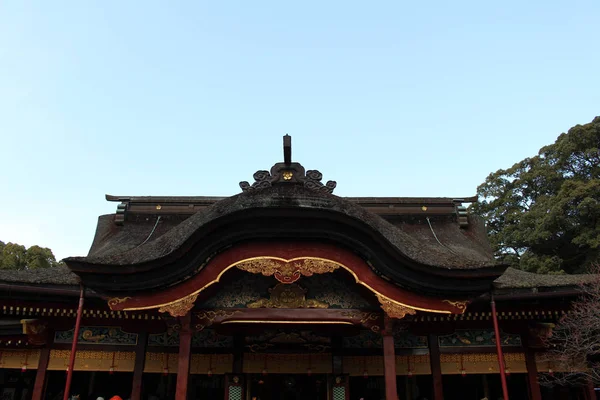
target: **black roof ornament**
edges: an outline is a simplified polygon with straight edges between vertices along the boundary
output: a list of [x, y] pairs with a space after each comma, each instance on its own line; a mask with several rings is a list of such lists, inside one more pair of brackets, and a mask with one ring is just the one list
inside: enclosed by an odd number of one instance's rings
[[329, 181], [325, 184], [321, 183], [322, 175], [318, 170], [311, 170], [305, 171], [304, 167], [300, 164], [292, 161], [292, 157], [291, 136], [286, 134], [283, 138], [283, 144], [284, 162], [275, 164], [270, 171], [262, 170], [257, 171], [253, 176], [255, 182], [251, 185], [246, 181], [240, 182], [240, 186], [243, 191], [256, 190], [278, 185], [287, 184], [303, 185], [305, 187], [310, 189], [332, 193], [337, 184], [335, 181]]

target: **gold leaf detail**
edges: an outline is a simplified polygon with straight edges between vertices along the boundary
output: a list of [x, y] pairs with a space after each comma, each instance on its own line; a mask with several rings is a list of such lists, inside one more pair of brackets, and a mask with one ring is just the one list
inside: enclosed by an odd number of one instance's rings
[[380, 303], [382, 308], [386, 313], [389, 317], [394, 318], [401, 319], [408, 315], [412, 315], [416, 314], [416, 310], [412, 308], [399, 304], [381, 295], [377, 294], [377, 297]]
[[129, 299], [131, 299], [131, 297], [115, 297], [108, 300], [108, 304], [110, 308], [124, 302]]
[[297, 263], [299, 266], [299, 270], [302, 275], [307, 276], [311, 276], [314, 274], [318, 274], [331, 273], [338, 269], [339, 265], [330, 261], [319, 259], [303, 259], [302, 261]]
[[200, 322], [194, 326], [197, 331], [201, 331], [205, 328], [212, 325], [214, 321], [217, 317], [221, 317], [225, 318], [230, 317], [237, 313], [242, 312], [238, 310], [207, 310], [196, 313], [196, 316]]
[[194, 293], [174, 302], [161, 306], [158, 311], [163, 313], [167, 312], [173, 317], [181, 317], [186, 315], [193, 307], [196, 300], [198, 296], [198, 293]]
[[236, 265], [237, 268], [254, 274], [261, 274], [265, 276], [270, 276], [274, 275], [280, 265], [272, 259], [262, 259], [255, 259], [247, 261], [241, 263]]
[[310, 276], [318, 274], [330, 273], [341, 267], [337, 264], [327, 260], [312, 258], [305, 258], [288, 261], [277, 261], [267, 257], [263, 257], [250, 260], [237, 264], [236, 268], [255, 274], [261, 274], [265, 276], [275, 276], [276, 279], [285, 284], [291, 284], [300, 278], [300, 276]]
[[305, 296], [306, 290], [295, 284], [285, 284], [279, 283], [274, 288], [269, 290], [271, 295], [269, 299], [262, 298], [248, 304], [247, 305], [248, 308], [329, 308], [328, 304], [312, 299], [307, 300]]
[[458, 309], [463, 313], [466, 311], [468, 301], [456, 301], [446, 300], [442, 300], [442, 301], [447, 303]]

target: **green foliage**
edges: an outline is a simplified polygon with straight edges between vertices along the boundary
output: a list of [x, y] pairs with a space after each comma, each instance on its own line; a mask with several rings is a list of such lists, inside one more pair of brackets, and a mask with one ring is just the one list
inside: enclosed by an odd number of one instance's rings
[[0, 241], [0, 269], [33, 269], [54, 267], [62, 263], [57, 262], [52, 252], [49, 248], [43, 248], [36, 245], [32, 246], [27, 249], [24, 246], [10, 242], [5, 244], [4, 242]]
[[484, 183], [478, 187], [479, 203], [472, 205], [471, 210], [484, 218], [487, 224], [491, 241], [499, 258], [520, 269], [541, 273], [574, 273], [581, 272], [600, 259], [600, 117], [596, 117], [591, 123], [576, 126], [559, 136], [554, 144], [541, 148], [537, 156], [522, 160], [506, 170], [499, 170], [489, 175]]

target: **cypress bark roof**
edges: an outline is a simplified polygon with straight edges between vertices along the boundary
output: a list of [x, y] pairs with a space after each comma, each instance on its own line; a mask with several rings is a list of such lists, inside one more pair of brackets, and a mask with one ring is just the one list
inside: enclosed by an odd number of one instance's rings
[[[454, 209], [451, 199], [396, 199], [396, 218], [390, 218], [394, 213], [387, 213], [387, 220], [364, 207], [355, 199], [346, 199], [321, 191], [314, 191], [301, 186], [273, 186], [261, 190], [244, 192], [228, 198], [221, 198], [182, 221], [180, 217], [171, 215], [161, 215], [160, 211], [132, 218], [119, 227], [114, 224], [114, 215], [100, 216], [94, 242], [87, 257], [73, 257], [66, 259], [67, 263], [74, 261], [90, 263], [123, 266], [148, 262], [168, 255], [184, 244], [200, 228], [218, 219], [240, 212], [256, 209], [289, 208], [319, 210], [343, 214], [363, 223], [382, 236], [400, 252], [415, 261], [428, 266], [451, 269], [475, 269], [498, 265], [488, 244], [483, 224], [476, 217], [469, 217], [469, 226], [465, 229], [460, 227], [453, 212], [442, 215], [424, 211], [419, 214], [402, 215], [402, 204], [412, 205], [419, 204], [443, 204]], [[168, 201], [181, 203], [187, 199], [161, 198]], [[363, 199], [376, 206], [377, 198]], [[161, 221], [156, 222], [160, 215]]]
[[[566, 275], [553, 275], [537, 274], [524, 271], [509, 267], [502, 276], [494, 281], [494, 287], [497, 289], [518, 289], [551, 288], [571, 287], [596, 281], [600, 278], [598, 275], [588, 274]], [[51, 268], [30, 270], [0, 270], [0, 282], [7, 283], [32, 284], [41, 286], [48, 285], [63, 285], [68, 286], [79, 285], [79, 279], [77, 275], [64, 266]]]

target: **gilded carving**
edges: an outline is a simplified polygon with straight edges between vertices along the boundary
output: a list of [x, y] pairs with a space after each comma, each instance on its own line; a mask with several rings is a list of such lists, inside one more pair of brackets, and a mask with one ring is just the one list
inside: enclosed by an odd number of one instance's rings
[[128, 300], [132, 298], [130, 297], [115, 297], [108, 300], [108, 304], [111, 309], [115, 306]]
[[376, 333], [380, 331], [381, 327], [377, 323], [379, 322], [380, 314], [375, 312], [368, 312], [356, 310], [351, 310], [353, 311], [348, 311], [342, 312], [341, 316], [347, 317], [354, 320], [358, 319], [361, 325], [365, 326], [372, 331]]
[[266, 258], [258, 258], [246, 261], [236, 265], [237, 268], [254, 274], [261, 274], [265, 276], [274, 276], [280, 283], [289, 284], [296, 282], [301, 276], [310, 276], [317, 274], [331, 273], [341, 266], [333, 262], [326, 260], [314, 258], [305, 258], [288, 261], [280, 261], [264, 257]]
[[319, 259], [307, 258], [302, 260], [299, 264], [299, 269], [302, 275], [307, 276], [311, 276], [314, 274], [318, 274], [331, 273], [338, 269], [339, 265], [330, 261]]
[[195, 326], [196, 331], [201, 331], [207, 327], [212, 325], [216, 318], [225, 318], [229, 317], [241, 312], [238, 310], [205, 310], [195, 314], [199, 321]]
[[461, 313], [464, 313], [466, 310], [468, 301], [459, 301], [443, 300], [443, 302], [445, 302], [455, 307], [461, 311]]
[[412, 308], [396, 303], [389, 299], [381, 295], [377, 294], [377, 297], [380, 303], [382, 308], [386, 313], [389, 317], [394, 318], [401, 319], [408, 315], [412, 315], [416, 314], [416, 310]]
[[164, 305], [160, 307], [158, 311], [163, 313], [167, 312], [173, 317], [181, 317], [186, 315], [193, 307], [196, 300], [198, 296], [198, 293], [194, 293], [175, 302]]
[[248, 304], [247, 305], [248, 308], [328, 308], [328, 304], [312, 299], [306, 299], [306, 290], [295, 284], [280, 284], [282, 283], [276, 285], [273, 289], [269, 289], [270, 295], [270, 299], [262, 298]]

